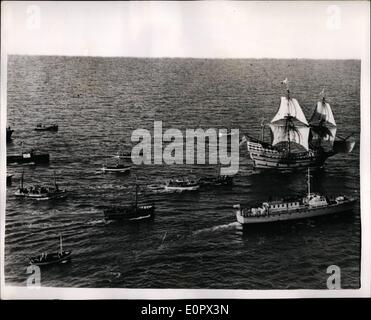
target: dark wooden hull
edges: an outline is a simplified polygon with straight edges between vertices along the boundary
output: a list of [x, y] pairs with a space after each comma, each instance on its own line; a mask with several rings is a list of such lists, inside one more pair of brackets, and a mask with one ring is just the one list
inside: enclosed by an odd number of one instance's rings
[[321, 168], [324, 164], [327, 158], [335, 154], [332, 152], [327, 152], [319, 150], [299, 153], [294, 153], [290, 154], [284, 153], [274, 149], [265, 147], [261, 144], [255, 142], [247, 141], [247, 146], [250, 158], [253, 162], [254, 168], [263, 169], [288, 170], [299, 170], [308, 168]]
[[201, 186], [211, 186], [209, 187], [216, 186], [225, 186], [232, 185], [233, 183], [233, 177], [231, 176], [224, 178], [218, 178], [220, 177], [214, 178], [201, 178], [199, 182]]
[[7, 175], [6, 184], [7, 186], [11, 186], [12, 182], [12, 176], [14, 175]]
[[56, 253], [49, 254], [44, 258], [40, 255], [35, 257], [31, 257], [30, 259], [30, 263], [31, 265], [44, 266], [58, 264], [60, 264], [68, 262], [72, 259], [71, 258], [72, 251], [63, 251], [62, 254]]
[[7, 164], [22, 164], [27, 163], [44, 164], [49, 163], [50, 159], [50, 158], [49, 154], [34, 154], [27, 157], [26, 157], [23, 155], [11, 155], [7, 156]]
[[6, 132], [6, 142], [8, 143], [12, 141], [12, 135], [14, 131], [15, 130], [11, 130], [7, 129]]
[[58, 130], [58, 126], [49, 126], [45, 127], [37, 127], [33, 130], [38, 131], [48, 131], [57, 132]]

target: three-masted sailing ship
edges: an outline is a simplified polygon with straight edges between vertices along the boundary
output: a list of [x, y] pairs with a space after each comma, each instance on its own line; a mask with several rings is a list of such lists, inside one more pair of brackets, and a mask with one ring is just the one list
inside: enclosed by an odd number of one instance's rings
[[269, 124], [271, 136], [271, 142], [264, 142], [264, 130], [265, 124], [262, 124], [262, 136], [260, 140], [249, 136], [246, 137], [248, 153], [253, 162], [254, 168], [265, 169], [292, 170], [309, 168], [319, 168], [323, 166], [327, 158], [339, 153], [350, 153], [356, 142], [347, 140], [350, 136], [343, 138], [339, 137], [335, 141], [337, 128], [333, 113], [323, 91], [321, 93], [321, 99], [318, 101], [310, 121], [308, 122], [298, 101], [292, 97], [289, 89], [287, 85], [287, 94], [281, 100], [279, 109]]

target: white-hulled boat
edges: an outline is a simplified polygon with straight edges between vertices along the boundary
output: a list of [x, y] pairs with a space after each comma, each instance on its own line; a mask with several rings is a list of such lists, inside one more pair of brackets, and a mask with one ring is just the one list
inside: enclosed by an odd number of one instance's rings
[[330, 198], [330, 197], [316, 193], [311, 193], [310, 188], [310, 173], [308, 168], [308, 191], [307, 195], [301, 198], [299, 197], [293, 197], [279, 201], [267, 201], [256, 207], [242, 208], [240, 204], [234, 206], [236, 217], [238, 222], [243, 225], [248, 224], [256, 224], [283, 221], [301, 219], [333, 214], [350, 211], [353, 209], [356, 199], [342, 195]]
[[67, 190], [61, 190], [56, 182], [55, 173], [54, 174], [54, 185], [50, 186], [42, 186], [38, 185], [31, 187], [27, 187], [29, 188], [24, 187], [24, 173], [22, 173], [19, 189], [15, 192], [15, 196], [23, 198], [26, 198], [40, 201], [47, 200], [62, 199], [67, 196]]
[[103, 165], [101, 169], [101, 170], [103, 173], [110, 172], [122, 173], [126, 173], [130, 172], [131, 168], [131, 166], [122, 164], [111, 165], [113, 166]]
[[108, 172], [117, 173], [126, 173], [130, 172], [131, 168], [131, 166], [124, 163], [125, 162], [120, 162], [120, 157], [116, 157], [117, 159], [117, 160], [116, 164], [112, 165], [108, 165], [106, 161], [106, 164], [103, 164], [102, 168], [100, 170], [104, 173]]
[[199, 190], [200, 186], [200, 184], [198, 181], [185, 179], [182, 180], [178, 179], [174, 179], [176, 180], [170, 179], [165, 185], [165, 190], [172, 191], [176, 191], [180, 192], [185, 191], [195, 191]]

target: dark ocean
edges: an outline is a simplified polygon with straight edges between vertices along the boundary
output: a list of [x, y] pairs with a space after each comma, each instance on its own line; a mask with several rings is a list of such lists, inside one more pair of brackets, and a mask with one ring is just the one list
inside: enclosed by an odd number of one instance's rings
[[[58, 287], [266, 289], [326, 289], [327, 266], [338, 265], [341, 269], [342, 288], [360, 288], [360, 222], [359, 200], [354, 211], [341, 215], [268, 226], [242, 228], [236, 221], [232, 207], [236, 203], [246, 204], [263, 201], [272, 195], [278, 197], [307, 190], [305, 172], [289, 173], [267, 173], [254, 171], [244, 145], [240, 150], [240, 169], [232, 187], [203, 189], [196, 193], [157, 193], [151, 188], [171, 177], [196, 177], [217, 174], [217, 165], [136, 165], [129, 175], [96, 173], [107, 158], [123, 148], [129, 153], [131, 132], [139, 127], [153, 131], [153, 122], [161, 119], [164, 128], [192, 129], [199, 128], [240, 128], [240, 137], [244, 132], [259, 138], [261, 118], [271, 120], [279, 106], [281, 95], [286, 93], [280, 81], [288, 77], [292, 94], [299, 102], [307, 118], [311, 116], [320, 92], [324, 86], [338, 126], [338, 134], [343, 137], [353, 132], [356, 145], [351, 154], [340, 154], [328, 159], [324, 168], [313, 175], [313, 187], [315, 191], [360, 197], [359, 157], [360, 119], [360, 61], [348, 60], [194, 59], [171, 59], [10, 56], [8, 62], [8, 124], [14, 129], [13, 142], [7, 145], [7, 154], [20, 153], [22, 140], [26, 149], [32, 148], [50, 153], [51, 160], [48, 166], [8, 165], [8, 173], [14, 174], [12, 187], [7, 187], [5, 252], [5, 280], [8, 285], [26, 286], [28, 256], [58, 250], [59, 234], [63, 233], [64, 249], [73, 251], [72, 263], [42, 269], [40, 285]], [[124, 205], [132, 202], [135, 180], [140, 186], [139, 200], [155, 201], [156, 216], [154, 221], [140, 224], [105, 223], [102, 208], [107, 205]], [[72, 193], [65, 200], [37, 202], [16, 199], [14, 195], [24, 167], [25, 185], [52, 182], [54, 169], [59, 185]], [[32, 129], [39, 123], [58, 123], [60, 131], [39, 133]]]

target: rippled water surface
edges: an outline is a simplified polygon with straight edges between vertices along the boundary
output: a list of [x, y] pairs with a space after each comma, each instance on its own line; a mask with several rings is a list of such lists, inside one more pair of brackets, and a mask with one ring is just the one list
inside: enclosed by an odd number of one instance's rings
[[[359, 92], [360, 62], [353, 61], [273, 60], [149, 59], [67, 57], [33, 57], [11, 56], [8, 65], [8, 123], [15, 130], [13, 143], [8, 144], [8, 154], [21, 152], [21, 140], [26, 148], [33, 148], [51, 153], [51, 163], [47, 166], [8, 166], [8, 172], [14, 174], [12, 186], [7, 188], [5, 256], [5, 274], [7, 284], [26, 285], [28, 257], [46, 251], [58, 251], [58, 235], [63, 234], [65, 248], [74, 251], [71, 264], [42, 269], [42, 286], [144, 288], [220, 288], [243, 289], [326, 288], [327, 266], [335, 264], [342, 269], [342, 288], [359, 288], [360, 246], [360, 226], [359, 203], [354, 211], [343, 215], [270, 226], [242, 228], [236, 221], [232, 209], [233, 204], [262, 201], [273, 195], [279, 197], [306, 189], [305, 173], [269, 174], [254, 171], [243, 146], [240, 152], [240, 168], [233, 187], [208, 189], [195, 193], [172, 194], [155, 192], [146, 186], [159, 184], [171, 177], [194, 177], [217, 174], [217, 167], [210, 165], [135, 166], [129, 175], [97, 174], [96, 170], [112, 155], [125, 146], [129, 146], [132, 130], [139, 128], [153, 129], [153, 121], [162, 119], [164, 128], [238, 128], [243, 132], [259, 137], [261, 118], [271, 119], [279, 106], [280, 97], [284, 92], [280, 82], [286, 77], [290, 78], [292, 95], [296, 97], [309, 119], [319, 93], [324, 85], [338, 125], [338, 133], [343, 136], [355, 132], [354, 138], [358, 141], [352, 154], [334, 156], [327, 161], [324, 169], [314, 175], [313, 188], [331, 194], [343, 193], [359, 198]], [[136, 180], [141, 187], [140, 198], [156, 202], [155, 222], [132, 225], [104, 221], [102, 209], [105, 205], [122, 205], [132, 202], [133, 186]], [[49, 183], [55, 169], [59, 184], [72, 192], [66, 200], [37, 203], [13, 197], [23, 169], [26, 184]], [[39, 123], [59, 123], [59, 132], [38, 133], [32, 130]]]

